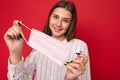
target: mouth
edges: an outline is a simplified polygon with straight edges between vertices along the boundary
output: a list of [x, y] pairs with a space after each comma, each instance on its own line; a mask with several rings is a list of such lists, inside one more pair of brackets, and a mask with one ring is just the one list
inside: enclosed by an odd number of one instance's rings
[[54, 28], [55, 32], [60, 32], [62, 29], [55, 27]]

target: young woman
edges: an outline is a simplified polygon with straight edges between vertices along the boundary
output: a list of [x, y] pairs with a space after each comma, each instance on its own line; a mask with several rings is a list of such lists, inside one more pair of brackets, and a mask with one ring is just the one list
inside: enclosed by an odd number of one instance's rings
[[80, 40], [75, 38], [75, 30], [77, 18], [76, 10], [75, 6], [72, 2], [63, 0], [56, 3], [53, 7], [50, 12], [46, 23], [43, 32], [48, 35], [59, 40], [67, 45], [69, 45], [70, 49], [70, 51], [68, 59], [69, 62], [66, 63], [65, 66], [61, 67], [53, 61], [48, 58], [42, 54], [38, 51], [33, 49], [30, 53], [24, 63], [24, 59], [22, 56], [23, 38], [21, 34], [19, 33], [22, 33], [22, 30], [19, 24], [18, 25], [19, 21], [17, 20], [15, 20], [13, 26], [9, 28], [7, 32], [5, 33], [4, 38], [9, 50], [10, 54], [10, 56], [8, 62], [8, 79], [11, 80], [32, 80], [33, 74], [35, 80], [91, 80], [90, 73], [89, 57], [88, 52], [87, 46], [84, 42]]

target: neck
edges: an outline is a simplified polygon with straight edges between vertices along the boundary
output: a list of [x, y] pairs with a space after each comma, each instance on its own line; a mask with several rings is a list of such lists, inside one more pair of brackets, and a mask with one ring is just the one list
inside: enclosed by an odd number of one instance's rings
[[64, 37], [59, 37], [51, 36], [54, 38], [58, 40], [62, 41], [66, 38], [63, 36]]

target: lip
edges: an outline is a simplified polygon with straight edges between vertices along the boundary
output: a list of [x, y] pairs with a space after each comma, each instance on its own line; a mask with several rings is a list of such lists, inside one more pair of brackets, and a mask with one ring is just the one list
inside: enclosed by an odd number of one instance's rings
[[60, 32], [62, 29], [54, 27], [54, 31], [56, 32]]

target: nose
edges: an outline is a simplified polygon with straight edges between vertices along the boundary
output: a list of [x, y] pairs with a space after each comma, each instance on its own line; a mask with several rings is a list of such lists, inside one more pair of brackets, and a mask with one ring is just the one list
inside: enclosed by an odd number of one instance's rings
[[56, 26], [57, 25], [59, 28], [62, 24], [62, 20], [57, 20]]

